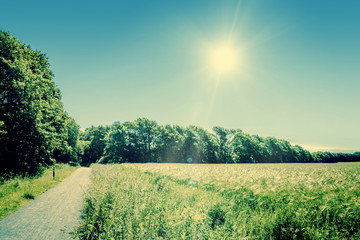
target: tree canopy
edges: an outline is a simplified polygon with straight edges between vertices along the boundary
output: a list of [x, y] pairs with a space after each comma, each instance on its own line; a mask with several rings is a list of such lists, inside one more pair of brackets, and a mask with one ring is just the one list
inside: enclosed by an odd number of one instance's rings
[[1, 173], [24, 174], [34, 175], [44, 166], [50, 165], [54, 163], [54, 158], [60, 155], [65, 159], [76, 145], [75, 138], [76, 140], [79, 128], [73, 119], [70, 118], [63, 108], [62, 104], [60, 91], [56, 86], [53, 80], [53, 76], [48, 59], [45, 54], [35, 50], [14, 38], [8, 32], [0, 31], [0, 151]]
[[[129, 162], [133, 163], [156, 162], [199, 163], [298, 163], [352, 161], [360, 160], [360, 155], [352, 154], [339, 154], [318, 152], [313, 154], [297, 145], [293, 145], [288, 141], [271, 137], [264, 138], [257, 135], [251, 135], [245, 133], [239, 129], [227, 129], [217, 126], [210, 131], [196, 126], [183, 127], [176, 125], [167, 125], [163, 126], [159, 125], [154, 121], [144, 118], [140, 118], [132, 122], [115, 122], [113, 125], [106, 127], [101, 126], [88, 128], [85, 132], [89, 141], [89, 148], [96, 150], [95, 145], [99, 147], [97, 157], [90, 160], [86, 160], [88, 165], [95, 162], [106, 163], [120, 163]], [[97, 133], [101, 131], [101, 136]]]

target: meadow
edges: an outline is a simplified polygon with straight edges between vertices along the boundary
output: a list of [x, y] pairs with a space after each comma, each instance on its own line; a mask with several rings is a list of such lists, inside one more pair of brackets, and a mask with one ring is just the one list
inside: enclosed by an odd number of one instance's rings
[[74, 233], [75, 237], [82, 239], [360, 239], [360, 163], [339, 163], [337, 164], [230, 164], [226, 165], [216, 164], [132, 164], [110, 165], [93, 165], [92, 176], [92, 185], [86, 196], [82, 222]]
[[56, 164], [56, 175], [53, 179], [53, 172], [52, 167], [46, 169], [44, 173], [40, 176], [34, 177], [17, 177], [4, 181], [0, 183], [0, 220], [11, 214], [26, 204], [51, 188], [60, 182], [67, 177], [74, 171], [78, 168], [64, 164]]

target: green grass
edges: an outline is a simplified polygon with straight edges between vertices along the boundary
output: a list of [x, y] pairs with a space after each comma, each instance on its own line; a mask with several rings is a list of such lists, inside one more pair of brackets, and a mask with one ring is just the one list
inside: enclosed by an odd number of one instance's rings
[[52, 168], [46, 170], [41, 177], [27, 178], [14, 178], [6, 181], [0, 184], [0, 219], [2, 219], [16, 211], [23, 206], [60, 182], [68, 176], [78, 168], [63, 164], [56, 164], [56, 176], [54, 180], [52, 174]]
[[82, 223], [75, 232], [75, 236], [80, 239], [360, 239], [360, 164], [295, 164], [223, 165], [148, 164], [98, 165], [93, 166], [92, 175], [93, 183], [86, 197]]

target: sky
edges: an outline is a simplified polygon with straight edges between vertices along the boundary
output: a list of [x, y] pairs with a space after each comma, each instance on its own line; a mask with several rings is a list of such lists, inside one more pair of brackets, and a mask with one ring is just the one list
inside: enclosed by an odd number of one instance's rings
[[64, 108], [83, 129], [95, 125], [109, 125], [116, 121], [133, 121], [140, 117], [146, 117], [160, 124], [194, 125], [209, 129], [215, 126], [240, 129], [247, 133], [259, 135], [263, 137], [272, 136], [298, 144], [311, 151], [353, 152], [360, 151], [360, 1], [317, 0], [291, 1], [270, 0], [244, 1], [221, 0], [177, 1], [156, 0], [78, 1], [0, 0], [0, 29], [8, 31], [16, 38], [47, 55], [55, 76], [54, 81], [61, 91]]

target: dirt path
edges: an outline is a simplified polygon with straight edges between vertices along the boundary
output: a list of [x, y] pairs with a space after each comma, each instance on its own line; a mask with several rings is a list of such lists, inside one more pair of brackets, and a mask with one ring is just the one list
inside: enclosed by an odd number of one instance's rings
[[69, 233], [78, 222], [80, 219], [80, 211], [82, 207], [82, 198], [90, 182], [89, 176], [90, 172], [89, 168], [79, 168], [62, 182], [22, 208], [18, 211], [0, 221], [0, 240], [9, 239], [48, 239], [55, 239], [59, 240], [72, 239]]

